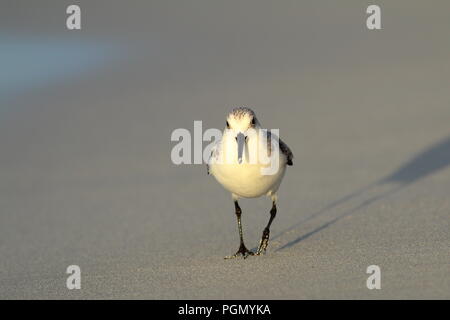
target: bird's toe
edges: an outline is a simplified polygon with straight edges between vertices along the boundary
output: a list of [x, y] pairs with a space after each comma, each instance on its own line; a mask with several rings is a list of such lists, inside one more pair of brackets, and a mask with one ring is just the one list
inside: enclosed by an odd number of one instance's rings
[[254, 254], [255, 253], [251, 251], [246, 248], [245, 245], [241, 245], [237, 252], [233, 255], [229, 256], [227, 256], [223, 259], [233, 259], [239, 257], [241, 257], [245, 259], [250, 256], [253, 256]]

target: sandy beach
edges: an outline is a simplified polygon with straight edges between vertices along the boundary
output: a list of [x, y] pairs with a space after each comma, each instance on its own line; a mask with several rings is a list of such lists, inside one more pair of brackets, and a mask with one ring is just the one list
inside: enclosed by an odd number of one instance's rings
[[[222, 1], [137, 1], [126, 5], [120, 1], [79, 1], [82, 11], [82, 31], [68, 31], [65, 27], [65, 4], [58, 1], [17, 1], [0, 9], [0, 56], [3, 71], [0, 76], [0, 299], [450, 299], [450, 42], [449, 1], [378, 1], [382, 10], [382, 30], [369, 31], [365, 26], [367, 1]], [[272, 238], [266, 256], [231, 260], [222, 259], [236, 251], [239, 243], [233, 204], [229, 194], [206, 171], [206, 165], [174, 165], [171, 160], [171, 133], [179, 127], [193, 131], [194, 121], [202, 121], [204, 128], [224, 128], [226, 115], [235, 105], [252, 107], [264, 128], [277, 128], [295, 155], [293, 167], [289, 167], [279, 192], [278, 214], [271, 228]], [[244, 235], [248, 247], [255, 249], [269, 217], [270, 199], [242, 199]], [[81, 267], [81, 290], [66, 289], [66, 269], [70, 264]], [[366, 267], [377, 264], [381, 270], [381, 290], [368, 290]]]

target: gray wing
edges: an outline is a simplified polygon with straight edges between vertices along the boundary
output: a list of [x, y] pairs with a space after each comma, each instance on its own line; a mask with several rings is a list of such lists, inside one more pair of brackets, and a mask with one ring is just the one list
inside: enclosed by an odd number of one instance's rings
[[219, 140], [212, 146], [209, 158], [208, 157], [208, 161], [206, 165], [207, 169], [207, 173], [208, 175], [210, 174], [209, 167], [210, 169], [209, 163], [210, 163], [212, 158], [217, 158], [217, 151], [220, 145], [221, 141], [222, 140]]
[[[294, 157], [292, 152], [288, 146], [278, 137], [280, 151], [286, 156], [287, 160], [287, 165], [291, 166], [293, 165], [293, 161], [292, 161]], [[270, 155], [272, 146], [271, 143], [272, 135], [275, 136], [274, 134], [273, 134], [269, 131], [267, 131], [267, 146], [269, 151], [269, 155]]]
[[294, 157], [292, 152], [288, 146], [280, 139], [279, 140], [279, 144], [281, 152], [286, 155], [287, 159], [287, 165], [291, 166], [293, 165], [293, 161], [292, 161]]

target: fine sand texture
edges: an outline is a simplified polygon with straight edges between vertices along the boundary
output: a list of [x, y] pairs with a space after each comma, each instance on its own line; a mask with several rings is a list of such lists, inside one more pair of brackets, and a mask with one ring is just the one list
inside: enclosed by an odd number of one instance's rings
[[[16, 1], [0, 5], [0, 278], [0, 299], [417, 299], [450, 299], [450, 3], [446, 1], [377, 1], [381, 7], [382, 30], [366, 29], [367, 1], [137, 1], [78, 1], [82, 10], [82, 30], [66, 30], [66, 2], [56, 1]], [[171, 162], [172, 131], [186, 127], [193, 135], [194, 121], [202, 121], [203, 129], [224, 128], [226, 115], [234, 106], [248, 106], [256, 112], [263, 127], [278, 130], [295, 155], [294, 166], [288, 168], [279, 192], [278, 213], [271, 227], [271, 239], [266, 256], [229, 260], [222, 259], [238, 250], [239, 239], [231, 195], [206, 173], [205, 164], [176, 165]], [[270, 199], [242, 199], [244, 237], [248, 247], [255, 249], [269, 217]], [[81, 267], [81, 290], [67, 290], [68, 265]], [[381, 268], [381, 290], [368, 290], [366, 284], [370, 264]]]

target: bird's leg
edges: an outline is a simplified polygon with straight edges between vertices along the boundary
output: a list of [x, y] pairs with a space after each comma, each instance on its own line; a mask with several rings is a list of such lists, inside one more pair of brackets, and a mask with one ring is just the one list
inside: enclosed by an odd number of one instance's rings
[[244, 259], [248, 257], [249, 255], [253, 255], [254, 253], [246, 248], [245, 244], [244, 244], [242, 228], [241, 220], [241, 216], [242, 212], [237, 201], [234, 201], [235, 207], [235, 213], [237, 218], [239, 234], [240, 238], [240, 245], [238, 250], [234, 255], [225, 257], [225, 259], [228, 259], [235, 258], [240, 255], [244, 257]]
[[272, 207], [270, 211], [270, 217], [269, 221], [267, 225], [263, 231], [262, 237], [258, 248], [256, 254], [257, 255], [261, 255], [265, 253], [268, 245], [269, 238], [270, 232], [270, 228], [271, 224], [275, 217], [277, 212], [276, 204], [274, 200], [273, 203]]

